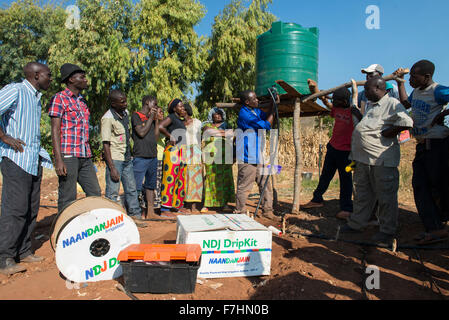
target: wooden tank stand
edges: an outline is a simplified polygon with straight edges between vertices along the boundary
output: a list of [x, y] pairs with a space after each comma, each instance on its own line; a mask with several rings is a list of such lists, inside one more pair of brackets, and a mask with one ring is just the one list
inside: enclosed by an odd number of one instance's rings
[[[293, 138], [295, 150], [295, 162], [294, 183], [293, 204], [291, 214], [298, 214], [300, 210], [300, 195], [302, 179], [301, 134], [301, 126], [300, 121], [301, 117], [306, 117], [319, 116], [329, 114], [330, 110], [316, 103], [315, 100], [318, 98], [329, 95], [339, 89], [344, 87], [349, 88], [352, 86], [352, 82], [348, 82], [333, 88], [309, 95], [302, 95], [293, 87], [283, 80], [277, 80], [276, 83], [287, 92], [279, 96], [281, 102], [278, 104], [279, 118], [293, 117]], [[222, 108], [240, 108], [239, 99], [233, 98], [234, 103], [216, 103], [216, 106]], [[259, 108], [267, 107], [270, 103], [270, 97], [264, 96], [259, 97]], [[399, 78], [395, 74], [391, 74], [382, 78], [386, 81], [394, 80], [397, 81], [405, 81]], [[356, 81], [357, 86], [364, 86], [367, 81]], [[403, 74], [407, 74], [409, 70], [405, 69]]]

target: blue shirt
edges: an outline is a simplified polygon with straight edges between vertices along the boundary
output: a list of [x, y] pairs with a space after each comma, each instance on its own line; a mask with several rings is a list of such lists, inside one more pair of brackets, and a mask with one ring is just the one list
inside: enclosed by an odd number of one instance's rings
[[243, 105], [240, 110], [237, 122], [236, 139], [236, 157], [239, 162], [254, 164], [263, 164], [263, 152], [265, 143], [265, 139], [266, 130], [270, 130], [271, 126], [267, 120], [267, 114], [260, 109], [257, 108], [253, 109]]
[[5, 133], [13, 138], [22, 140], [27, 145], [23, 146], [23, 152], [16, 151], [8, 145], [0, 141], [0, 162], [3, 156], [10, 159], [22, 169], [29, 174], [36, 176], [38, 173], [39, 157], [42, 156], [42, 165], [48, 168], [52, 168], [52, 163], [49, 154], [40, 146], [40, 125], [42, 106], [40, 101], [42, 94], [33, 87], [29, 81], [25, 80], [23, 82], [10, 84], [0, 90], [0, 126]]

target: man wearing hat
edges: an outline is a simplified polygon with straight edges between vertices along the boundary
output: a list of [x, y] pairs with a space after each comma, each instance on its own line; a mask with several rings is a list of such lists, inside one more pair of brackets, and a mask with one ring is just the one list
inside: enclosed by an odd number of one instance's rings
[[[366, 74], [366, 80], [368, 80], [375, 77], [382, 77], [384, 73], [384, 68], [379, 64], [373, 64], [365, 68], [361, 69], [362, 73]], [[387, 93], [389, 96], [394, 98], [399, 99], [399, 95], [397, 87], [388, 82], [386, 82], [386, 87]], [[364, 114], [365, 110], [366, 103], [368, 102], [368, 99], [366, 98], [365, 91], [363, 91], [359, 94], [358, 101], [358, 105], [360, 109], [362, 114]]]
[[61, 81], [67, 88], [53, 96], [49, 103], [49, 115], [51, 118], [51, 125], [53, 152], [56, 172], [59, 178], [58, 201], [58, 212], [62, 211], [66, 206], [76, 199], [77, 195], [77, 181], [87, 196], [101, 196], [101, 189], [98, 182], [95, 169], [91, 158], [92, 154], [89, 142], [89, 121], [90, 113], [85, 100], [81, 93], [88, 85], [85, 72], [77, 65], [66, 63], [60, 68], [61, 76]]

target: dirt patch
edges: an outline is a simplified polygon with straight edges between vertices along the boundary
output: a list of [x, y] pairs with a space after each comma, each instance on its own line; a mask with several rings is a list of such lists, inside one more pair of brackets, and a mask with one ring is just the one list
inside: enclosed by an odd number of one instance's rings
[[[449, 250], [425, 250], [401, 249], [397, 251], [341, 241], [334, 241], [338, 226], [344, 224], [334, 217], [338, 209], [338, 190], [331, 189], [325, 195], [326, 202], [324, 208], [303, 211], [287, 220], [287, 234], [281, 237], [273, 236], [271, 276], [245, 277], [201, 280], [197, 284], [193, 294], [136, 294], [137, 298], [143, 300], [290, 300], [315, 299], [323, 300], [404, 299], [418, 299], [439, 300], [449, 297]], [[37, 254], [46, 258], [44, 262], [29, 265], [27, 272], [7, 277], [0, 274], [0, 300], [20, 299], [41, 300], [100, 300], [131, 299], [115, 287], [122, 279], [92, 283], [81, 283], [78, 288], [68, 285], [56, 266], [54, 253], [50, 245], [48, 234], [57, 212], [57, 179], [51, 172], [47, 172], [42, 183], [41, 204], [37, 226], [33, 235], [33, 246]], [[401, 193], [400, 198], [400, 220], [399, 245], [408, 243], [409, 239], [422, 230], [410, 193]], [[174, 243], [176, 239], [176, 223], [153, 221], [144, 229], [139, 229], [142, 243]], [[277, 182], [279, 201], [275, 209], [276, 214], [288, 213], [291, 209], [291, 198], [293, 169], [286, 168]], [[369, 275], [365, 272], [370, 265], [379, 269], [379, 288], [368, 289], [365, 285]], [[345, 240], [366, 241], [378, 229], [374, 226], [360, 237]], [[302, 202], [310, 200], [311, 191], [305, 187], [301, 195]], [[250, 211], [254, 212], [258, 197], [255, 189], [251, 199]], [[279, 224], [264, 218], [257, 218], [262, 224], [280, 226]], [[104, 191], [104, 178], [99, 167], [99, 179]], [[443, 243], [439, 246], [449, 247], [449, 243]]]

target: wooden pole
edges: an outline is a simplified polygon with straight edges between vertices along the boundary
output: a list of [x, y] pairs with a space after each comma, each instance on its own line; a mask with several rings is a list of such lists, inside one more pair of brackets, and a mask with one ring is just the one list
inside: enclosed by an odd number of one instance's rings
[[[352, 82], [348, 82], [333, 88], [326, 90], [318, 91], [320, 92], [304, 97], [302, 101], [302, 102], [306, 102], [320, 97], [325, 96], [334, 92], [337, 90], [345, 87], [348, 88], [352, 87]], [[394, 74], [390, 74], [382, 78], [386, 81], [396, 80], [397, 81], [405, 82], [405, 80], [397, 77], [398, 76]], [[367, 81], [358, 81], [356, 82], [357, 86], [364, 86], [366, 82]], [[405, 74], [409, 72], [407, 68], [404, 72]]]
[[294, 177], [294, 186], [293, 203], [292, 214], [299, 214], [300, 201], [301, 181], [301, 173], [302, 167], [301, 158], [301, 144], [300, 119], [301, 105], [301, 101], [298, 97], [295, 102], [293, 122], [293, 132], [296, 160], [295, 170]]

